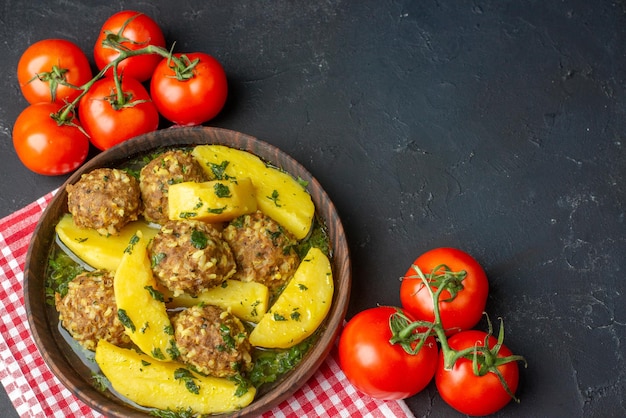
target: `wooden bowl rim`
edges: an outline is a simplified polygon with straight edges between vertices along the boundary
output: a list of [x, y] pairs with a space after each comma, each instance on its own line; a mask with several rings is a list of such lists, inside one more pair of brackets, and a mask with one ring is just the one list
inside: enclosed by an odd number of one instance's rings
[[63, 385], [85, 404], [111, 418], [134, 417], [148, 417], [147, 413], [130, 407], [125, 403], [97, 390], [82, 373], [78, 372], [63, 351], [58, 329], [51, 321], [55, 322], [55, 318], [49, 318], [45, 302], [44, 264], [39, 260], [40, 254], [47, 254], [54, 238], [54, 226], [58, 220], [58, 214], [67, 210], [66, 185], [76, 183], [82, 174], [99, 167], [112, 166], [159, 148], [205, 144], [220, 144], [249, 151], [269, 162], [306, 181], [317, 210], [327, 224], [333, 255], [332, 261], [335, 289], [332, 305], [319, 340], [298, 366], [270, 391], [241, 410], [215, 417], [253, 417], [271, 409], [290, 397], [312, 377], [330, 353], [340, 332], [348, 307], [351, 284], [351, 265], [348, 246], [343, 227], [334, 205], [319, 183], [306, 169], [290, 156], [273, 145], [249, 135], [227, 129], [197, 126], [168, 128], [149, 133], [124, 142], [96, 156], [85, 164], [63, 183], [44, 211], [34, 231], [26, 257], [23, 288], [25, 307], [32, 336], [46, 364]]

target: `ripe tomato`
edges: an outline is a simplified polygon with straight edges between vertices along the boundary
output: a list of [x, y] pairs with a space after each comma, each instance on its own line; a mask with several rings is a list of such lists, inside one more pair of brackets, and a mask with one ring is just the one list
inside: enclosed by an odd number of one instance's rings
[[[101, 70], [120, 55], [118, 51], [107, 46], [103, 42], [108, 38], [119, 43], [130, 50], [137, 50], [150, 45], [154, 45], [164, 48], [166, 44], [162, 31], [158, 24], [148, 16], [136, 11], [126, 10], [117, 13], [108, 18], [102, 27], [94, 47], [94, 57], [97, 67]], [[120, 62], [118, 66], [119, 74], [123, 74], [127, 77], [133, 77], [140, 81], [145, 81], [149, 79], [155, 67], [162, 58], [156, 54], [145, 54], [127, 58]]]
[[[480, 416], [492, 414], [504, 407], [513, 398], [506, 390], [495, 373], [489, 372], [482, 376], [475, 375], [473, 369], [473, 361], [464, 357], [457, 360], [451, 370], [447, 370], [443, 367], [444, 359], [442, 354], [439, 359], [435, 380], [437, 388], [443, 400], [456, 410], [466, 415]], [[484, 346], [486, 331], [471, 330], [458, 333], [448, 339], [448, 344], [452, 349], [460, 350], [476, 346]], [[517, 390], [519, 379], [519, 368], [515, 360], [497, 367], [507, 384], [512, 395]], [[502, 345], [497, 355], [498, 359], [513, 355], [506, 346]], [[496, 345], [497, 341], [496, 337], [490, 336], [488, 346], [492, 348]]]
[[[451, 296], [449, 291], [443, 290], [439, 299], [440, 316], [442, 325], [448, 335], [463, 330], [468, 330], [474, 327], [480, 320], [484, 311], [488, 294], [488, 281], [484, 271], [477, 261], [468, 254], [460, 250], [451, 248], [437, 248], [423, 254], [415, 260], [413, 264], [419, 267], [424, 274], [428, 278], [434, 268], [438, 268], [437, 272], [442, 272], [441, 265], [447, 265], [452, 272], [466, 271], [466, 275], [462, 282], [462, 288], [451, 301], [446, 301]], [[414, 269], [410, 267], [402, 280], [400, 291], [400, 297], [403, 308], [412, 314], [416, 319], [434, 322], [433, 299]], [[436, 286], [430, 286], [436, 292]]]
[[392, 336], [389, 324], [390, 317], [396, 312], [396, 308], [390, 307], [374, 307], [361, 312], [354, 316], [346, 325], [341, 335], [338, 348], [340, 366], [348, 379], [358, 390], [374, 398], [386, 400], [395, 400], [407, 398], [419, 392], [427, 386], [432, 379], [436, 369], [438, 350], [434, 337], [429, 337], [416, 355], [408, 354], [399, 344], [391, 344], [389, 341]]
[[78, 121], [74, 120], [71, 125], [65, 124], [60, 125], [49, 115], [59, 112], [62, 106], [55, 103], [37, 103], [27, 107], [18, 117], [13, 128], [13, 144], [18, 157], [27, 168], [39, 174], [46, 175], [60, 175], [68, 173], [79, 167], [87, 157], [89, 146], [88, 139], [78, 126]]
[[[181, 77], [177, 77], [175, 66], [172, 60], [163, 59], [156, 68], [152, 77], [150, 88], [150, 92], [159, 112], [167, 119], [179, 125], [198, 125], [215, 117], [222, 110], [227, 98], [228, 90], [226, 73], [220, 63], [210, 55], [203, 53], [190, 53], [185, 55], [191, 64], [195, 59], [199, 60], [195, 66]], [[176, 54], [176, 58], [181, 58], [181, 54]]]
[[140, 82], [132, 78], [123, 78], [122, 83], [122, 89], [124, 93], [124, 103], [117, 102], [117, 90], [114, 79], [110, 77], [106, 77], [93, 84], [92, 88], [81, 98], [79, 105], [79, 118], [92, 143], [99, 149], [104, 150], [135, 136], [154, 131], [158, 128], [159, 120], [159, 115], [146, 90]]
[[[21, 91], [27, 101], [31, 104], [42, 102], [55, 102], [61, 104], [72, 101], [80, 94], [81, 90], [72, 87], [80, 87], [92, 78], [92, 71], [87, 57], [79, 47], [70, 41], [61, 39], [45, 39], [30, 45], [23, 53], [17, 65], [17, 76]], [[61, 84], [64, 82], [72, 86]]]

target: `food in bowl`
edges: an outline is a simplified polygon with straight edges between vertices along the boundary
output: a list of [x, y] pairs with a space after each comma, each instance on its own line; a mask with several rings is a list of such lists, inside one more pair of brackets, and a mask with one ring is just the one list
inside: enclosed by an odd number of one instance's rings
[[[103, 338], [96, 343], [95, 353], [82, 353], [95, 360], [113, 390], [139, 406], [174, 411], [191, 409], [197, 413], [223, 413], [246, 407], [269, 384], [291, 370], [315, 343], [320, 327], [330, 310], [334, 289], [330, 247], [324, 224], [316, 215], [311, 197], [296, 179], [247, 152], [221, 145], [200, 145], [189, 149], [175, 149], [177, 155], [192, 156], [203, 171], [203, 176], [186, 177], [188, 164], [169, 164], [172, 149], [151, 156], [148, 163], [135, 161], [117, 169], [140, 175], [140, 187], [147, 176], [151, 185], [147, 196], [160, 195], [150, 215], [128, 222], [108, 235], [76, 226], [70, 214], [63, 214], [56, 228], [61, 246], [52, 252], [52, 268], [49, 275], [50, 293], [60, 300], [70, 278], [60, 278], [62, 271], [108, 271], [114, 273], [113, 286], [117, 317], [132, 343], [126, 344]], [[141, 388], [148, 375], [150, 380], [161, 385], [148, 390]], [[67, 261], [69, 256], [79, 258], [76, 263]], [[149, 176], [143, 175], [145, 167], [151, 167]], [[185, 192], [170, 194], [170, 188]], [[214, 194], [205, 199], [207, 189]]]

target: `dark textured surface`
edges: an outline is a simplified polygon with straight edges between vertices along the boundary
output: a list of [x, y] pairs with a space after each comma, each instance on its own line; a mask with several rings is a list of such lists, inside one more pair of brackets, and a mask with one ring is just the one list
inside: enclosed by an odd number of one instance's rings
[[[625, 158], [626, 122], [626, 4], [622, 1], [360, 1], [308, 2], [300, 1], [180, 1], [125, 2], [6, 1], [0, 5], [0, 93], [0, 216], [5, 216], [61, 184], [64, 178], [46, 178], [28, 172], [17, 159], [11, 145], [11, 127], [24, 105], [14, 74], [19, 55], [32, 41], [57, 36], [73, 40], [90, 53], [101, 23], [113, 12], [129, 7], [146, 12], [162, 24], [169, 44], [176, 39], [177, 51], [204, 51], [215, 55], [225, 66], [232, 91], [226, 109], [211, 125], [238, 130], [276, 145], [298, 160], [318, 179], [336, 205], [346, 228], [353, 259], [353, 288], [349, 316], [369, 306], [398, 303], [399, 278], [418, 254], [436, 246], [457, 246], [471, 253], [483, 264], [492, 286], [487, 308], [492, 317], [504, 317], [509, 347], [528, 358], [529, 367], [521, 373], [520, 405], [508, 405], [498, 417], [620, 417], [626, 415], [626, 300]], [[417, 416], [456, 417], [431, 388], [407, 401]], [[3, 401], [3, 417], [11, 405]]]

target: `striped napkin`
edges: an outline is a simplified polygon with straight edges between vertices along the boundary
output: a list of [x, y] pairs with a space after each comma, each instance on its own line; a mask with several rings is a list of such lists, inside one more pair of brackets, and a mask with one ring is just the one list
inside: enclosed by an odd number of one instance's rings
[[[20, 417], [99, 417], [103, 416], [80, 401], [56, 379], [44, 362], [35, 345], [29, 330], [22, 291], [23, 269], [30, 238], [44, 209], [53, 197], [54, 191], [0, 220], [0, 313], [2, 317], [0, 324], [0, 380]], [[315, 375], [289, 399], [262, 416], [265, 417], [414, 417], [403, 401], [386, 402], [373, 399], [357, 391], [349, 382], [338, 365], [337, 353], [334, 349]]]

